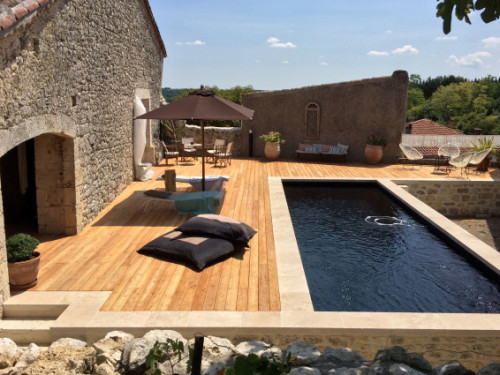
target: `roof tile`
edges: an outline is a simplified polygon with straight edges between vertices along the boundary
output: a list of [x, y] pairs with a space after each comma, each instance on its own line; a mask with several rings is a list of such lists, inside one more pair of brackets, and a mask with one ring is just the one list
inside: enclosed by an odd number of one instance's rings
[[412, 125], [411, 130], [411, 134], [428, 135], [458, 135], [462, 134], [455, 130], [439, 124], [430, 120], [426, 119], [420, 119], [420, 120], [409, 122], [406, 126]]
[[28, 9], [21, 4], [19, 4], [12, 8], [12, 10], [15, 16], [18, 20], [25, 16], [27, 13], [28, 15]]
[[1, 30], [5, 30], [9, 28], [15, 24], [16, 20], [16, 18], [12, 15], [6, 12], [5, 12], [1, 14], [0, 15], [0, 28]]
[[40, 6], [37, 0], [26, 0], [21, 3], [22, 4], [30, 11], [28, 12], [30, 12], [35, 10], [40, 7]]

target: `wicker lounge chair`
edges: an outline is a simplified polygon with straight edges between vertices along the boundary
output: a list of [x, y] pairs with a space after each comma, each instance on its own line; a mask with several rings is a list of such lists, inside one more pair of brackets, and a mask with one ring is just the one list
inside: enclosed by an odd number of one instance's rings
[[469, 162], [469, 165], [472, 165], [477, 167], [490, 153], [492, 149], [493, 148], [489, 148], [481, 151], [475, 152], [474, 153], [474, 154]]
[[[460, 169], [462, 175], [464, 168], [466, 171], [466, 175], [468, 174], [467, 167], [474, 154], [473, 152], [468, 152], [459, 155], [450, 159], [449, 162], [450, 165]], [[450, 174], [451, 168], [448, 172], [448, 176]]]
[[405, 144], [401, 143], [399, 146], [406, 159], [411, 161], [415, 161], [423, 159], [423, 155], [416, 149], [415, 148]]

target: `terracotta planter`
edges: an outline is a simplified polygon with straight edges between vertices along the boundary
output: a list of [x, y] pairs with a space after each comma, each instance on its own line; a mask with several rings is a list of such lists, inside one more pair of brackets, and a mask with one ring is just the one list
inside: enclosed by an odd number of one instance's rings
[[383, 156], [383, 146], [375, 145], [371, 145], [367, 144], [365, 148], [365, 159], [368, 164], [375, 164], [379, 163]]
[[479, 171], [484, 172], [488, 171], [490, 163], [491, 157], [489, 156], [487, 156], [482, 162], [478, 164], [476, 170]]
[[24, 261], [12, 263], [8, 263], [9, 283], [12, 289], [17, 290], [22, 290], [30, 288], [37, 284], [37, 277], [39, 268], [40, 258], [40, 253], [35, 252], [35, 257], [31, 259]]
[[280, 143], [278, 142], [266, 142], [264, 150], [264, 154], [267, 159], [272, 161], [273, 160], [277, 160], [280, 155]]

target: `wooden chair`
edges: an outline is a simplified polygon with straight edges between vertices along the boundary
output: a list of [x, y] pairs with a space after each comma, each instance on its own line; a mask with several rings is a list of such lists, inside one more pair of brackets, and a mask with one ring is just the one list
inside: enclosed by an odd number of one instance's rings
[[213, 146], [210, 148], [205, 150], [207, 161], [211, 159], [214, 163], [215, 161], [215, 155], [218, 150], [218, 149], [223, 148], [225, 144], [225, 140], [221, 139], [216, 139]]
[[230, 142], [225, 150], [222, 147], [222, 151], [219, 151], [215, 153], [215, 165], [216, 167], [219, 162], [220, 166], [224, 166], [231, 165], [231, 160], [232, 152], [233, 142]]
[[178, 145], [176, 144], [172, 144], [166, 145], [162, 140], [161, 142], [164, 152], [165, 162], [168, 167], [168, 159], [171, 158], [175, 158], [176, 162], [176, 166], [178, 163], [178, 159], [180, 154], [179, 152]]

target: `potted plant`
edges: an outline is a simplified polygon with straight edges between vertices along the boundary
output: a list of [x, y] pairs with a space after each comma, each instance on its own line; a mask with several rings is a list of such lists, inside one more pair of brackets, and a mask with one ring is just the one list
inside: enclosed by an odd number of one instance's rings
[[366, 139], [365, 154], [365, 159], [367, 163], [371, 164], [375, 164], [379, 163], [383, 156], [383, 148], [387, 145], [387, 141], [379, 135], [371, 135]]
[[[491, 151], [497, 155], [497, 157], [500, 157], [500, 151], [493, 143], [493, 137], [488, 138], [486, 137], [482, 137], [477, 140], [477, 142], [472, 142], [472, 152], [479, 152], [491, 148]], [[488, 155], [478, 164], [476, 170], [484, 172], [488, 170], [490, 163], [491, 157], [492, 156]]]
[[264, 150], [264, 154], [268, 160], [275, 160], [279, 157], [280, 153], [280, 144], [285, 143], [285, 141], [282, 137], [281, 133], [273, 131], [269, 131], [271, 132], [261, 135], [260, 138], [266, 142]]
[[40, 253], [35, 251], [40, 242], [37, 239], [27, 234], [19, 233], [8, 238], [6, 243], [8, 264], [9, 282], [12, 289], [18, 290], [22, 290], [30, 288], [36, 285], [40, 259]]

